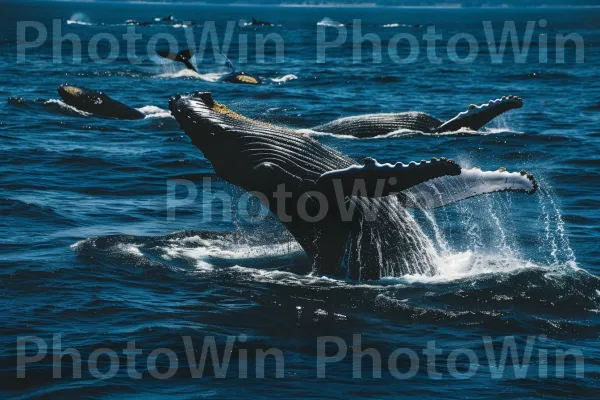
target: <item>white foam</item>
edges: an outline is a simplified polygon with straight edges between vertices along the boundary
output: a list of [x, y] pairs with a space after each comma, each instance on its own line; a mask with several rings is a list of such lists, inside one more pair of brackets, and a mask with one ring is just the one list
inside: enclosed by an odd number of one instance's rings
[[83, 116], [90, 116], [93, 115], [89, 113], [78, 109], [65, 103], [61, 100], [57, 99], [49, 99], [43, 104], [57, 104], [59, 107], [72, 112], [79, 114]]
[[391, 23], [389, 24], [385, 24], [381, 26], [387, 28], [405, 27], [412, 27], [415, 25], [405, 24], [395, 23]]
[[255, 245], [240, 243], [242, 244], [234, 243], [229, 240], [219, 239], [203, 239], [197, 236], [181, 239], [175, 239], [171, 240], [172, 244], [164, 249], [167, 256], [171, 258], [185, 258], [197, 260], [216, 259], [225, 259], [240, 260], [257, 258], [271, 256], [278, 256], [301, 252], [300, 246], [295, 242], [290, 242], [278, 244]]
[[220, 80], [223, 76], [227, 74], [226, 72], [222, 73], [214, 73], [200, 74], [188, 69], [184, 69], [174, 72], [169, 72], [161, 74], [156, 77], [161, 78], [193, 78], [202, 80], [210, 82], [216, 82]]
[[271, 78], [272, 81], [276, 83], [284, 83], [292, 80], [296, 80], [299, 78], [295, 75], [292, 74], [288, 74], [282, 77]]
[[526, 260], [520, 260], [509, 254], [489, 254], [475, 253], [472, 251], [464, 251], [466, 252], [452, 253], [440, 257], [440, 265], [437, 266], [438, 273], [432, 276], [420, 275], [406, 275], [400, 279], [406, 283], [425, 282], [446, 282], [475, 277], [488, 274], [503, 274], [512, 273], [520, 270], [536, 268], [543, 270], [547, 270], [551, 267], [545, 267]]
[[139, 246], [131, 244], [117, 244], [119, 245], [115, 246], [117, 250], [122, 252], [123, 253], [136, 256], [139, 257], [144, 257], [143, 253], [139, 250]]
[[[270, 282], [286, 286], [323, 286], [330, 287], [334, 286], [341, 287], [348, 286], [351, 284], [346, 281], [316, 274], [302, 275], [295, 274], [291, 272], [277, 270], [259, 269], [244, 267], [237, 265], [230, 267], [230, 270], [239, 274], [243, 275], [246, 279], [257, 282]], [[371, 285], [354, 285], [355, 287], [362, 286], [366, 287]]]
[[67, 20], [67, 24], [71, 25], [72, 24], [83, 25], [87, 26], [91, 26], [93, 24], [91, 23], [86, 22], [71, 20]]
[[165, 118], [172, 117], [170, 111], [162, 109], [156, 106], [149, 105], [136, 109], [147, 116], [144, 118]]

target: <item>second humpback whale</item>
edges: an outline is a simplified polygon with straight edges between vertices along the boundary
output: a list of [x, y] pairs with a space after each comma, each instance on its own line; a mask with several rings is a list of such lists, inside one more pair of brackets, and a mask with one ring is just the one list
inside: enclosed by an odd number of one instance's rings
[[485, 172], [478, 169], [463, 169], [452, 161], [441, 158], [407, 164], [381, 164], [367, 157], [363, 166], [350, 158], [294, 130], [253, 120], [238, 114], [213, 100], [211, 93], [197, 93], [189, 95], [177, 95], [170, 100], [169, 107], [180, 126], [211, 163], [217, 175], [253, 194], [278, 217], [312, 260], [314, 272], [339, 276], [355, 280], [371, 280], [386, 276], [401, 276], [407, 274], [435, 274], [438, 262], [432, 244], [408, 211], [408, 207], [438, 207], [478, 195], [500, 191], [533, 193], [538, 189], [534, 177], [526, 172], [510, 173], [503, 170]]
[[[255, 76], [246, 73], [242, 71], [236, 72], [231, 62], [227, 57], [223, 55], [226, 59], [226, 66], [231, 69], [231, 72], [220, 79], [220, 81], [225, 82], [243, 84], [262, 84], [262, 80]], [[187, 69], [191, 70], [199, 74], [199, 73], [190, 60], [194, 55], [192, 50], [188, 49], [175, 54], [167, 51], [160, 51], [156, 53], [162, 57], [170, 60], [183, 63]]]
[[256, 26], [272, 26], [273, 24], [271, 23], [266, 21], [258, 20], [253, 17], [252, 20], [251, 25]]
[[460, 113], [453, 118], [445, 122], [422, 112], [386, 113], [355, 116], [343, 118], [312, 128], [313, 131], [330, 133], [338, 135], [346, 135], [358, 137], [371, 137], [383, 135], [402, 129], [431, 133], [453, 132], [465, 127], [476, 132], [496, 117], [510, 110], [522, 107], [523, 103], [521, 98], [512, 95], [489, 101], [489, 102], [478, 106], [471, 104], [467, 110]]
[[80, 110], [99, 116], [104, 117], [122, 119], [142, 119], [146, 116], [141, 112], [133, 108], [111, 98], [104, 93], [99, 91], [90, 90], [82, 87], [78, 87], [66, 84], [64, 84], [58, 87], [58, 93], [65, 103]]

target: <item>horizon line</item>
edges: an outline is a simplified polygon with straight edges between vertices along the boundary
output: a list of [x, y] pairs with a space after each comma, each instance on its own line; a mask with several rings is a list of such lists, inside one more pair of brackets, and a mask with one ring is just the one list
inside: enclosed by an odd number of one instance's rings
[[[110, 3], [150, 5], [183, 5], [206, 6], [245, 7], [254, 7], [258, 6], [265, 7], [300, 8], [384, 8], [407, 9], [565, 9], [595, 9], [600, 8], [600, 5], [591, 4], [587, 5], [554, 4], [528, 5], [514, 5], [510, 4], [466, 6], [459, 3], [440, 3], [432, 5], [384, 5], [373, 3], [327, 3], [317, 4], [295, 3], [282, 3], [278, 4], [268, 3], [231, 3], [225, 4], [213, 3], [202, 1], [176, 1], [172, 2], [163, 0], [151, 1], [153, 0], [33, 0], [30, 2], [50, 2], [73, 3]], [[16, 1], [22, 2], [22, 0], [8, 0], [8, 2]]]

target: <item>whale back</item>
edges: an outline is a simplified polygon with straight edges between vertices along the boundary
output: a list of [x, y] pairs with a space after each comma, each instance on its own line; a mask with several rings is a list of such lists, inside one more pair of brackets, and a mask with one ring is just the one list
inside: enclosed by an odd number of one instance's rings
[[58, 88], [58, 92], [65, 103], [80, 110], [99, 116], [104, 117], [122, 119], [142, 119], [146, 116], [139, 111], [133, 108], [111, 98], [102, 92], [86, 89], [82, 87], [78, 87], [64, 84]]
[[380, 136], [396, 131], [403, 130], [423, 132], [434, 132], [442, 123], [440, 120], [425, 113], [419, 112], [405, 112], [401, 113], [392, 113], [372, 114], [348, 117], [343, 118], [312, 128], [318, 132], [325, 132], [337, 135], [344, 135], [362, 138]]

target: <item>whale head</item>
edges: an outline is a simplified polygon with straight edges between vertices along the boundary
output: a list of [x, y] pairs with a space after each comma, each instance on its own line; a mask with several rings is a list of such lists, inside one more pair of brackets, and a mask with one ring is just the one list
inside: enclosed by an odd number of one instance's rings
[[467, 110], [460, 113], [437, 128], [436, 132], [449, 132], [456, 131], [462, 128], [467, 128], [474, 131], [478, 130], [499, 115], [510, 110], [521, 108], [523, 104], [522, 98], [515, 96], [510, 96], [505, 96], [501, 98], [489, 101], [489, 102], [478, 106], [473, 104], [470, 105]]
[[[170, 111], [194, 145], [198, 147], [213, 165], [215, 172], [226, 180], [242, 187], [247, 190], [275, 190], [277, 182], [295, 180], [316, 181], [319, 176], [327, 171], [350, 166], [352, 161], [336, 152], [320, 145], [313, 139], [290, 129], [254, 120], [239, 114], [213, 99], [211, 93], [197, 92], [192, 94], [173, 96], [169, 103]], [[277, 170], [278, 174], [268, 173], [267, 178], [278, 177], [272, 180], [263, 178], [265, 168], [270, 171]]]
[[101, 105], [105, 101], [106, 97], [104, 93], [91, 90], [81, 87], [65, 84], [58, 87], [58, 93], [65, 103], [72, 106], [85, 111], [93, 107]]

